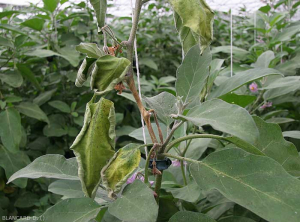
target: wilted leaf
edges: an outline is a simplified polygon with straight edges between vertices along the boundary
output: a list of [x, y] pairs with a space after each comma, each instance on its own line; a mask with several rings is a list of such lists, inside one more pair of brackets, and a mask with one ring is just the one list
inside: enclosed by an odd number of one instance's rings
[[49, 124], [49, 121], [47, 116], [40, 108], [37, 104], [27, 102], [23, 102], [16, 106], [16, 107], [19, 111], [21, 113], [32, 118], [34, 118], [45, 122]]
[[115, 116], [114, 105], [111, 101], [107, 100], [102, 97], [96, 104], [94, 96], [86, 107], [86, 111], [84, 119], [84, 124], [80, 132], [71, 147], [77, 158], [79, 165], [79, 169], [78, 173], [82, 184], [83, 191], [90, 197], [95, 196], [97, 190], [100, 182], [100, 173], [102, 169], [107, 163], [110, 158], [114, 155], [115, 139]]
[[122, 186], [130, 176], [133, 172], [139, 165], [141, 157], [140, 149], [140, 144], [129, 144], [124, 147], [118, 150], [118, 152], [112, 157], [107, 165], [102, 169], [101, 174], [103, 184], [106, 188], [109, 193], [109, 197], [120, 190]]
[[14, 108], [10, 107], [0, 113], [0, 132], [1, 140], [3, 144], [10, 152], [15, 153], [19, 150], [22, 134], [22, 128], [20, 115]]
[[268, 157], [254, 155], [239, 149], [226, 149], [211, 154], [203, 161], [196, 164], [192, 164], [190, 169], [193, 176], [198, 185], [205, 190], [216, 189], [220, 191], [225, 197], [250, 210], [256, 214], [269, 221], [280, 222], [285, 221], [287, 217], [290, 222], [299, 222], [300, 216], [298, 212], [300, 208], [300, 201], [298, 197], [300, 194], [300, 181], [286, 172], [281, 165]]
[[15, 173], [9, 178], [8, 183], [9, 183], [19, 178], [29, 178], [34, 179], [42, 177], [48, 178], [52, 178], [70, 180], [79, 180], [77, 173], [78, 169], [77, 163], [75, 158], [67, 159], [67, 160], [61, 155], [53, 154], [49, 154], [37, 158], [31, 163], [24, 168], [20, 170]]
[[94, 69], [95, 65], [95, 63], [96, 59], [92, 58], [90, 58], [86, 57], [83, 61], [79, 69], [76, 77], [75, 84], [78, 87], [82, 87], [90, 74], [91, 74], [93, 69]]
[[108, 209], [109, 213], [123, 221], [140, 222], [148, 221], [151, 222], [155, 222], [158, 214], [158, 206], [154, 198], [153, 191], [145, 184], [139, 180], [135, 180], [132, 184], [127, 185], [123, 191], [122, 196], [120, 197], [110, 205]]
[[204, 86], [205, 86], [206, 80], [209, 74], [209, 65], [211, 61], [212, 57], [208, 49], [201, 55], [200, 49], [198, 45], [191, 48], [184, 59], [182, 65], [178, 68], [177, 73], [176, 90], [177, 96], [183, 96], [183, 102], [187, 104], [193, 101], [197, 98], [199, 98], [201, 92]]
[[191, 29], [191, 31], [198, 35], [200, 39], [201, 51], [202, 52], [208, 47], [213, 39], [213, 26], [214, 14], [213, 12], [204, 0], [192, 0], [188, 1], [182, 0], [169, 0], [175, 12], [181, 17], [182, 21], [182, 25]]

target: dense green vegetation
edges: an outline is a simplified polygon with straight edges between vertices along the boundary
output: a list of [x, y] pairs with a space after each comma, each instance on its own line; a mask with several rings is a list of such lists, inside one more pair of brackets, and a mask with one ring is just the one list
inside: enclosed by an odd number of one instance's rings
[[[300, 62], [300, 22], [293, 18], [300, 6], [299, 2], [292, 1], [291, 11], [287, 11], [288, 1], [277, 1], [258, 10], [255, 17], [234, 16], [233, 43], [233, 68], [230, 59], [230, 13], [215, 12], [213, 32], [213, 38], [209, 25], [203, 28], [203, 15], [194, 18], [191, 25], [188, 21], [192, 8], [183, 9], [177, 5], [175, 0], [145, 3], [142, 9], [136, 35], [143, 104], [146, 114], [152, 108], [156, 113], [150, 117], [157, 141], [146, 131], [148, 149], [158, 160], [167, 157], [173, 160], [172, 165], [162, 174], [145, 166], [146, 160], [140, 114], [130, 82], [125, 75], [130, 68], [129, 46], [122, 44], [122, 50], [117, 50], [116, 56], [105, 55], [105, 34], [110, 47], [127, 40], [132, 32], [132, 18], [107, 15], [107, 23], [112, 31], [98, 31], [102, 14], [84, 2], [63, 7], [65, 1], [43, 0], [43, 7], [32, 5], [22, 10], [6, 9], [0, 13], [0, 173], [0, 216], [31, 216], [31, 221], [37, 221], [32, 217], [43, 215], [38, 221], [107, 221], [244, 221], [296, 222], [300, 220], [300, 158], [298, 153], [300, 149], [300, 78], [299, 74]], [[110, 75], [107, 70], [113, 70], [114, 81], [97, 80], [97, 76]], [[123, 81], [126, 88], [120, 95], [115, 88], [116, 84]], [[89, 77], [77, 86], [78, 76]], [[163, 140], [161, 143], [158, 129], [162, 130]], [[159, 121], [159, 128], [154, 122], [156, 114]], [[94, 150], [95, 144], [101, 144], [101, 149]], [[212, 14], [206, 9], [207, 21]], [[98, 96], [94, 96], [92, 88], [97, 89]], [[134, 58], [133, 73], [137, 72]], [[93, 73], [94, 79], [86, 75]], [[137, 82], [135, 73], [131, 76]]]

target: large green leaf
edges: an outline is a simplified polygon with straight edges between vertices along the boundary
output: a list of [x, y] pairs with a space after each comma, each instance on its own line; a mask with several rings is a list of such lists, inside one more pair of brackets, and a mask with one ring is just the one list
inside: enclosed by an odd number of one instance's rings
[[244, 108], [248, 105], [255, 101], [256, 97], [257, 96], [249, 95], [241, 95], [233, 93], [229, 93], [219, 97], [219, 98], [228, 103], [230, 103], [238, 105]]
[[21, 25], [26, 26], [33, 29], [37, 31], [41, 31], [43, 28], [45, 21], [45, 20], [38, 18], [31, 18], [33, 19], [29, 19], [21, 23]]
[[78, 170], [77, 163], [75, 158], [68, 159], [66, 160], [63, 155], [53, 154], [49, 154], [37, 158], [34, 161], [24, 168], [20, 170], [15, 173], [9, 178], [8, 183], [13, 181], [19, 178], [29, 178], [34, 179], [42, 177], [49, 178], [63, 179], [70, 180], [79, 180], [77, 173]]
[[54, 101], [52, 101], [48, 103], [51, 106], [61, 111], [62, 112], [66, 113], [70, 113], [71, 111], [71, 109], [69, 105], [62, 101], [56, 100]]
[[76, 50], [82, 53], [84, 53], [89, 57], [97, 59], [105, 55], [104, 51], [102, 49], [98, 48], [97, 44], [93, 43], [80, 43], [80, 45], [76, 46]]
[[247, 111], [239, 106], [233, 104], [229, 104], [223, 101], [218, 99], [213, 99], [215, 100], [208, 101], [202, 104], [191, 109], [187, 115], [188, 116], [179, 115], [180, 118], [190, 121], [197, 126], [210, 125], [215, 129], [235, 136], [246, 141], [250, 143], [254, 143], [258, 136], [258, 131], [256, 126], [252, 118]]
[[23, 102], [16, 106], [16, 107], [19, 111], [21, 113], [27, 116], [43, 121], [49, 124], [49, 121], [47, 116], [40, 108], [37, 104], [27, 102]]
[[200, 37], [195, 35], [191, 29], [185, 26], [183, 26], [181, 17], [175, 12], [174, 11], [174, 15], [175, 25], [177, 30], [179, 34], [180, 39], [184, 53], [185, 54], [188, 52], [190, 48], [191, 48], [198, 43], [199, 43]]
[[21, 76], [20, 73], [16, 70], [12, 71], [10, 71], [3, 73], [0, 74], [0, 80], [5, 83], [6, 83], [12, 87], [17, 88], [21, 86], [23, 82], [22, 74]]
[[110, 205], [108, 209], [109, 213], [123, 221], [140, 222], [146, 221], [149, 222], [155, 222], [158, 214], [158, 206], [154, 198], [153, 191], [145, 184], [139, 180], [135, 180], [132, 184], [127, 185], [123, 191], [122, 196], [115, 201]]
[[212, 57], [208, 49], [201, 55], [200, 49], [198, 45], [191, 48], [184, 59], [182, 65], [178, 68], [177, 72], [177, 76], [176, 87], [177, 96], [182, 96], [183, 101], [185, 104], [189, 103], [193, 101], [197, 98], [199, 98], [201, 92], [204, 86], [205, 86], [206, 80], [209, 74], [209, 67]]
[[26, 37], [27, 33], [20, 31], [22, 30], [18, 27], [7, 24], [0, 24], [0, 29], [3, 29], [13, 32], [23, 35], [25, 35]]
[[300, 181], [286, 172], [281, 165], [268, 157], [254, 155], [239, 149], [226, 149], [211, 154], [203, 161], [196, 164], [192, 164], [190, 169], [193, 177], [200, 187], [206, 190], [217, 189], [227, 198], [250, 210], [261, 217], [269, 221], [280, 222], [288, 220], [290, 222], [298, 222], [300, 219], [299, 211], [300, 207], [300, 200], [298, 197], [300, 194]]
[[175, 12], [179, 15], [182, 20], [182, 25], [189, 28], [196, 34], [200, 37], [200, 43], [202, 52], [208, 47], [213, 39], [213, 26], [214, 14], [213, 12], [204, 0], [191, 0], [187, 1], [183, 0], [169, 0]]
[[19, 63], [18, 65], [17, 63], [17, 67], [22, 76], [30, 81], [37, 89], [42, 90], [42, 89], [37, 79], [36, 79], [35, 75], [28, 66]]
[[282, 75], [280, 72], [274, 69], [266, 68], [256, 68], [248, 70], [238, 73], [232, 77], [227, 79], [214, 90], [208, 97], [210, 99], [222, 96], [233, 91], [246, 84], [266, 76], [273, 75]]
[[107, 163], [110, 158], [114, 155], [115, 139], [115, 116], [114, 105], [111, 101], [101, 98], [98, 102], [94, 103], [95, 97], [93, 97], [86, 107], [86, 111], [84, 119], [84, 124], [80, 132], [71, 147], [77, 158], [79, 166], [78, 172], [82, 185], [83, 190], [88, 197], [92, 197], [96, 194], [100, 181], [100, 173], [102, 169]]
[[[235, 59], [243, 60], [244, 59], [248, 57], [246, 56], [250, 53], [249, 52], [241, 48], [239, 48], [235, 46], [232, 47], [232, 52]], [[231, 46], [219, 46], [217, 47], [213, 47], [211, 51], [212, 54], [215, 54], [220, 52], [228, 54], [232, 53], [231, 52]]]
[[3, 144], [10, 152], [15, 153], [19, 150], [19, 146], [21, 142], [22, 132], [21, 119], [20, 115], [14, 108], [10, 107], [0, 113], [0, 132], [1, 140]]
[[0, 37], [0, 45], [3, 46], [9, 47], [13, 48], [14, 46], [11, 40], [7, 38]]
[[69, 199], [63, 200], [51, 207], [47, 209], [45, 213], [44, 213], [39, 217], [34, 217], [23, 219], [18, 220], [17, 222], [25, 221], [32, 222], [40, 222], [44, 221], [51, 222], [56, 222], [60, 221], [69, 222], [87, 222], [95, 218], [102, 207], [96, 203], [96, 202], [89, 198], [75, 198], [73, 199]]
[[105, 24], [106, 15], [107, 5], [107, 0], [90, 0], [90, 2], [92, 5], [94, 9], [96, 16], [99, 29], [100, 28], [102, 28]]
[[[4, 147], [0, 145], [0, 165], [5, 171], [6, 177], [9, 178], [16, 172], [21, 169], [27, 166], [30, 162], [30, 160], [27, 155], [23, 152], [18, 152], [14, 154], [11, 153], [7, 151]], [[27, 179], [19, 179], [12, 182], [16, 185], [22, 188], [25, 188], [27, 184]]]
[[55, 88], [53, 89], [52, 89], [48, 91], [43, 92], [36, 97], [33, 101], [33, 103], [34, 103], [40, 106], [44, 104], [46, 102], [50, 100], [52, 96], [56, 91], [57, 89]]
[[103, 184], [106, 188], [109, 193], [109, 196], [113, 197], [113, 194], [119, 191], [123, 185], [127, 180], [133, 172], [139, 165], [141, 158], [141, 154], [139, 148], [141, 144], [129, 144], [124, 147], [118, 150], [118, 152], [112, 157], [107, 165], [102, 169], [101, 174]]
[[168, 126], [169, 125], [173, 122], [173, 119], [171, 118], [170, 117], [171, 114], [177, 114], [178, 111], [175, 102], [176, 104], [177, 100], [175, 96], [171, 94], [166, 92], [163, 92], [153, 97], [144, 97], [144, 99], [151, 109], [154, 109], [159, 119]]
[[281, 128], [277, 124], [271, 123], [267, 123], [260, 118], [255, 116], [253, 118], [256, 124], [259, 131], [259, 135], [258, 139], [255, 144], [255, 146], [268, 156], [272, 158], [282, 165], [286, 170], [286, 171], [295, 176], [300, 177], [300, 157], [296, 148], [294, 144], [285, 140], [282, 135]]
[[125, 58], [120, 58], [109, 55], [106, 55], [101, 57], [96, 61], [96, 65], [94, 69], [93, 70], [91, 77], [91, 88], [97, 91], [97, 94], [100, 95], [105, 93], [113, 89], [115, 85], [122, 81], [125, 77], [125, 76], [130, 64], [129, 60]]
[[58, 0], [43, 0], [44, 6], [44, 8], [48, 10], [53, 13], [57, 7], [60, 1]]
[[204, 214], [195, 212], [185, 211], [179, 211], [170, 218], [169, 222], [216, 222], [215, 220], [211, 218]]
[[257, 61], [253, 64], [253, 67], [258, 68], [268, 68], [270, 64], [270, 63], [275, 57], [274, 52], [272, 51], [267, 51], [263, 53], [258, 57]]
[[172, 194], [174, 198], [177, 198], [185, 201], [194, 203], [195, 202], [199, 200], [201, 196], [201, 189], [196, 182], [192, 181], [192, 182], [185, 186], [181, 188], [171, 188], [167, 190], [169, 193], [169, 190]]
[[294, 26], [287, 27], [285, 28], [276, 35], [272, 41], [273, 43], [278, 42], [287, 41], [291, 40], [291, 39], [296, 33], [300, 32], [300, 25], [292, 25]]

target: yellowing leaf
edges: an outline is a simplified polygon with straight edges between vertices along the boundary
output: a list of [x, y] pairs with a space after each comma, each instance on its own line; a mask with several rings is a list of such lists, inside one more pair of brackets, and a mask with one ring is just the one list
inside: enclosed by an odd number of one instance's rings
[[119, 150], [118, 151], [110, 161], [107, 166], [104, 167], [101, 173], [103, 183], [109, 193], [109, 196], [112, 196], [112, 194], [119, 191], [121, 187], [126, 181], [133, 172], [138, 166], [141, 158], [140, 150], [139, 149], [140, 145], [138, 144], [129, 144]]
[[102, 169], [107, 163], [110, 158], [114, 155], [115, 137], [115, 111], [113, 102], [102, 98], [97, 102], [95, 104], [95, 97], [93, 97], [91, 101], [87, 104], [83, 127], [82, 128], [71, 147], [75, 154], [79, 165], [78, 173], [81, 181], [83, 192], [90, 197], [94, 197], [98, 188], [100, 181], [100, 173]]

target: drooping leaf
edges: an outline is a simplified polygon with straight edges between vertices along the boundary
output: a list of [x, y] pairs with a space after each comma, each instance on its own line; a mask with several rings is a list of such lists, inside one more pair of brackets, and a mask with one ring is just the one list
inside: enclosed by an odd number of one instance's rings
[[20, 115], [14, 108], [10, 107], [0, 113], [0, 132], [1, 140], [3, 144], [10, 152], [15, 153], [19, 150], [19, 147], [21, 142], [22, 134], [22, 130], [21, 119]]
[[109, 213], [123, 221], [142, 222], [144, 221], [155, 222], [158, 214], [158, 206], [154, 198], [153, 191], [145, 184], [139, 180], [135, 180], [132, 184], [127, 185], [123, 191], [122, 196], [115, 201], [110, 205], [108, 209]]
[[192, 182], [185, 186], [181, 188], [174, 188], [168, 189], [172, 194], [174, 198], [176, 198], [189, 202], [193, 203], [199, 200], [201, 196], [201, 189], [196, 182], [192, 181]]
[[35, 74], [31, 71], [29, 67], [23, 64], [19, 64], [21, 63], [17, 64], [17, 67], [22, 76], [30, 81], [37, 89], [42, 90], [42, 89], [38, 81], [35, 76]]
[[120, 58], [109, 55], [105, 55], [100, 58], [96, 61], [96, 65], [94, 68], [92, 72], [91, 79], [91, 89], [92, 89], [96, 90], [98, 95], [100, 95], [105, 93], [113, 89], [115, 85], [122, 81], [124, 78], [131, 62], [128, 59], [124, 58]]
[[95, 66], [95, 63], [96, 59], [94, 58], [90, 58], [86, 57], [83, 61], [79, 69], [76, 77], [75, 84], [78, 87], [82, 87], [87, 79], [88, 79], [88, 77], [92, 72]]
[[214, 14], [213, 12], [204, 0], [192, 0], [188, 1], [182, 0], [169, 0], [175, 12], [179, 15], [182, 20], [182, 25], [191, 29], [191, 31], [198, 35], [200, 39], [201, 51], [202, 53], [208, 47], [213, 39], [213, 26]]
[[59, 3], [59, 0], [43, 0], [44, 6], [44, 8], [48, 10], [53, 13], [57, 7]]
[[94, 9], [96, 16], [99, 29], [100, 28], [104, 27], [106, 18], [107, 2], [107, 0], [90, 0], [90, 2], [92, 5]]
[[80, 45], [76, 46], [76, 50], [82, 53], [84, 53], [89, 57], [97, 59], [105, 55], [104, 51], [102, 49], [98, 48], [97, 44], [93, 43], [80, 43]]
[[32, 118], [34, 118], [45, 122], [49, 124], [49, 121], [47, 116], [40, 108], [37, 104], [27, 102], [23, 102], [16, 106], [16, 107], [19, 111], [21, 113]]
[[205, 190], [216, 189], [220, 191], [225, 197], [248, 209], [261, 217], [269, 221], [280, 222], [284, 221], [288, 218], [289, 222], [297, 222], [300, 218], [299, 212], [300, 206], [300, 201], [298, 197], [300, 194], [300, 181], [286, 172], [281, 165], [268, 157], [254, 155], [239, 149], [226, 149], [211, 154], [203, 161], [191, 165], [191, 173], [198, 185]]
[[71, 147], [77, 158], [79, 165], [78, 174], [81, 181], [83, 190], [88, 197], [92, 197], [96, 194], [100, 181], [100, 173], [102, 169], [107, 163], [110, 158], [114, 155], [115, 139], [115, 116], [114, 105], [111, 101], [107, 100], [102, 97], [96, 104], [94, 96], [87, 105], [84, 120], [84, 124]]
[[63, 155], [53, 154], [49, 154], [37, 158], [31, 163], [24, 168], [20, 170], [15, 173], [9, 178], [8, 183], [9, 183], [19, 178], [29, 178], [34, 179], [42, 177], [48, 178], [52, 178], [70, 180], [79, 180], [77, 173], [78, 169], [77, 163], [75, 158], [68, 159], [66, 160]]
[[180, 211], [173, 215], [169, 221], [170, 222], [205, 222], [216, 222], [215, 220], [204, 214], [195, 212], [185, 211]]
[[193, 101], [197, 98], [199, 98], [201, 92], [206, 82], [206, 80], [209, 74], [209, 65], [211, 61], [212, 57], [208, 49], [201, 55], [200, 49], [198, 45], [191, 48], [184, 59], [182, 65], [178, 68], [177, 73], [176, 90], [177, 96], [182, 96], [183, 103], [189, 103]]
[[175, 102], [176, 104], [177, 100], [175, 96], [171, 94], [166, 92], [163, 92], [153, 97], [144, 97], [144, 99], [151, 109], [154, 109], [159, 119], [168, 126], [169, 125], [173, 122], [173, 119], [171, 118], [170, 117], [171, 114], [175, 114], [178, 112]]
[[21, 86], [23, 82], [22, 74], [21, 76], [20, 73], [16, 70], [12, 71], [10, 71], [3, 73], [0, 74], [0, 80], [5, 83], [6, 83], [12, 87], [17, 88]]
[[215, 129], [235, 136], [240, 138], [250, 143], [254, 143], [254, 142], [258, 136], [258, 131], [256, 126], [252, 118], [247, 111], [239, 106], [233, 104], [229, 104], [221, 100], [215, 99], [204, 103], [191, 109], [187, 115], [188, 116], [179, 115], [180, 118], [190, 121], [197, 126], [210, 125]]
[[271, 75], [282, 75], [280, 72], [274, 69], [266, 68], [256, 68], [248, 70], [238, 73], [232, 77], [227, 79], [214, 90], [208, 97], [209, 99], [216, 98], [231, 92], [246, 84], [254, 81], [263, 77]]
[[283, 134], [284, 137], [288, 137], [296, 139], [300, 139], [300, 131], [284, 131]]
[[40, 18], [31, 18], [33, 19], [29, 19], [21, 23], [21, 25], [26, 26], [35, 30], [40, 31], [42, 30], [45, 22], [46, 21]]
[[70, 106], [64, 102], [63, 101], [55, 100], [56, 101], [52, 101], [48, 103], [51, 106], [61, 111], [62, 112], [66, 113], [70, 113], [71, 111]]
[[[9, 178], [16, 172], [21, 169], [28, 165], [30, 162], [30, 160], [27, 155], [23, 152], [21, 152], [21, 151], [14, 154], [7, 151], [4, 147], [0, 145], [0, 165], [5, 171], [6, 177]], [[19, 180], [15, 180], [13, 183], [19, 187], [24, 188], [26, 187], [27, 183], [27, 179], [17, 179]]]
[[16, 222], [26, 221], [31, 222], [40, 222], [44, 221], [51, 222], [56, 222], [60, 221], [69, 222], [86, 222], [91, 220], [95, 218], [102, 207], [93, 200], [89, 198], [74, 198], [70, 199], [63, 200], [51, 207], [47, 209], [45, 213], [44, 213], [39, 217], [34, 217], [21, 219]]
[[260, 118], [255, 116], [253, 118], [256, 124], [259, 131], [259, 135], [258, 139], [255, 143], [255, 146], [268, 156], [272, 158], [282, 165], [286, 170], [286, 171], [295, 176], [300, 176], [300, 157], [296, 148], [294, 144], [285, 140], [282, 135], [281, 128], [277, 124], [271, 123], [267, 123]]
[[124, 147], [118, 150], [118, 152], [112, 157], [107, 165], [102, 169], [101, 174], [103, 184], [109, 193], [109, 196], [113, 197], [113, 193], [117, 193], [133, 172], [139, 165], [141, 157], [141, 154], [139, 148], [141, 144], [129, 144]]

